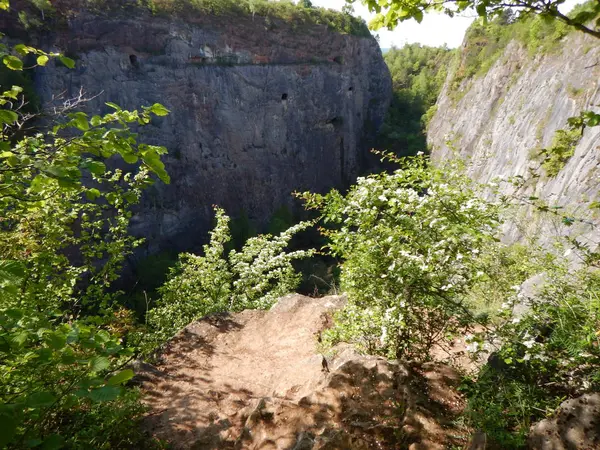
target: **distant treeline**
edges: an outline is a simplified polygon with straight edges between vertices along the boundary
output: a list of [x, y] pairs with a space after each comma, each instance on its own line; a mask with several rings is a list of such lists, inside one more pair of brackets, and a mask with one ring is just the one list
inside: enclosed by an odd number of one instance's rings
[[379, 139], [377, 143], [378, 148], [390, 150], [399, 155], [413, 155], [420, 151], [426, 151], [426, 141], [425, 128], [428, 121], [435, 111], [435, 103], [446, 78], [449, 64], [455, 52], [445, 47], [431, 47], [412, 44], [400, 48], [392, 48], [384, 54], [384, 58], [390, 70], [393, 83], [393, 99], [380, 133]]

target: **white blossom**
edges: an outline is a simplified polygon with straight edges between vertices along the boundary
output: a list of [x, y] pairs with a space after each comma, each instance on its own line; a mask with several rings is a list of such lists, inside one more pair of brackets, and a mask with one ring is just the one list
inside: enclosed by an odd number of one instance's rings
[[479, 344], [478, 342], [473, 342], [469, 344], [466, 347], [467, 352], [472, 353], [478, 352]]

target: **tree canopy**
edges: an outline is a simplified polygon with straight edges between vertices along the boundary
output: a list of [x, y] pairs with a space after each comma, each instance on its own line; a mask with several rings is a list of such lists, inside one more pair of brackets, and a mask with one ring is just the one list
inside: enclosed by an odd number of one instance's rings
[[[479, 16], [487, 20], [511, 10], [520, 15], [538, 14], [551, 19], [557, 19], [579, 30], [596, 37], [600, 39], [600, 2], [596, 1], [589, 2], [589, 7], [575, 15], [567, 15], [558, 9], [567, 0], [429, 0], [361, 0], [371, 11], [378, 14], [370, 24], [375, 30], [383, 27], [394, 29], [400, 22], [411, 19], [421, 22], [425, 13], [434, 11], [446, 13], [451, 16], [469, 10], [475, 11]], [[356, 0], [346, 0], [351, 4]]]
[[426, 149], [425, 126], [429, 116], [435, 111], [434, 105], [447, 75], [447, 69], [453, 56], [454, 52], [444, 47], [437, 48], [414, 44], [405, 46], [400, 49], [393, 48], [383, 56], [392, 75], [393, 91], [393, 98], [379, 135], [376, 147], [393, 151], [397, 155], [415, 154]]

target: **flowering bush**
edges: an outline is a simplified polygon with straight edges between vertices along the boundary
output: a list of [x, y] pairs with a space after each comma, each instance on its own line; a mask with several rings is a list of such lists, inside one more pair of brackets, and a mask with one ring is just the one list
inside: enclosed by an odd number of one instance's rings
[[180, 255], [178, 263], [171, 271], [168, 281], [159, 290], [161, 296], [155, 308], [148, 312], [148, 323], [151, 329], [150, 346], [163, 342], [194, 320], [211, 313], [226, 311], [239, 311], [245, 309], [268, 308], [279, 297], [293, 291], [297, 286], [301, 278], [292, 265], [293, 260], [309, 257], [313, 254], [313, 250], [299, 250], [285, 253], [284, 250], [294, 235], [312, 225], [310, 222], [303, 222], [289, 228], [276, 236], [262, 235], [248, 239], [240, 251], [232, 250], [227, 254], [226, 245], [231, 239], [229, 225], [230, 219], [221, 208], [216, 208], [216, 226], [210, 234], [210, 243], [204, 246], [204, 256], [185, 253]]
[[[509, 298], [499, 313], [500, 322], [494, 328], [482, 333], [470, 336], [471, 348], [474, 352], [494, 350], [492, 356], [477, 376], [476, 381], [466, 388], [470, 396], [468, 414], [474, 425], [487, 431], [497, 441], [516, 449], [523, 444], [530, 425], [555, 409], [563, 399], [586, 393], [600, 390], [600, 273], [583, 269], [573, 274], [569, 274], [566, 266], [559, 265], [545, 272], [545, 283], [540, 292], [533, 298], [524, 299], [520, 293]], [[530, 309], [520, 317], [514, 313], [514, 305], [527, 302]]]
[[390, 174], [383, 174], [360, 178], [345, 196], [334, 190], [325, 196], [306, 193], [302, 195], [309, 208], [320, 209], [324, 223], [332, 223], [336, 227], [325, 231], [331, 242], [331, 252], [342, 258], [341, 287], [348, 295], [348, 305], [336, 317], [336, 326], [326, 333], [325, 339], [331, 343], [342, 341], [352, 342], [367, 352], [392, 357], [427, 358], [429, 349], [471, 317], [463, 298], [471, 286], [486, 275], [486, 260], [483, 256], [497, 249], [496, 231], [499, 223], [499, 206], [480, 199], [477, 187], [461, 174], [456, 164], [440, 169], [429, 166], [423, 155], [402, 160], [403, 167]]

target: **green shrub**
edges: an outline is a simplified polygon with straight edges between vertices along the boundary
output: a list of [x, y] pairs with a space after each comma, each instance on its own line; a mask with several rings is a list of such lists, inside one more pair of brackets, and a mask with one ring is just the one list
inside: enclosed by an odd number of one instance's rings
[[[136, 427], [142, 409], [136, 393], [122, 387], [133, 375], [132, 370], [121, 370], [133, 352], [124, 345], [122, 330], [128, 315], [122, 313], [116, 302], [117, 294], [110, 289], [124, 260], [138, 241], [127, 234], [132, 206], [139, 201], [142, 190], [153, 182], [152, 173], [168, 183], [168, 176], [160, 159], [165, 148], [138, 143], [130, 125], [143, 126], [155, 115], [164, 116], [169, 112], [159, 104], [136, 111], [126, 111], [111, 103], [112, 113], [90, 117], [68, 103], [39, 130], [31, 131], [31, 117], [16, 106], [28, 100], [23, 86], [3, 84], [0, 99], [0, 207], [2, 214], [0, 229], [0, 434], [0, 448], [122, 448], [126, 446], [151, 448]], [[3, 40], [0, 44], [0, 58], [6, 70], [22, 73], [25, 58], [42, 67], [57, 57], [66, 67], [74, 67], [74, 61], [56, 53], [49, 53], [21, 44], [10, 47]], [[110, 158], [120, 158], [126, 168], [111, 170], [106, 164]], [[0, 2], [0, 9], [7, 8], [6, 2]], [[4, 76], [3, 81], [19, 79]]]
[[600, 275], [595, 271], [583, 270], [571, 275], [565, 266], [545, 271], [546, 283], [539, 295], [532, 299], [527, 299], [531, 309], [522, 317], [516, 317], [513, 312], [514, 305], [525, 300], [514, 294], [505, 304], [501, 314], [503, 322], [497, 324], [494, 330], [474, 336], [471, 340], [475, 348], [497, 349], [489, 363], [482, 368], [477, 377], [465, 386], [469, 399], [467, 415], [474, 427], [480, 428], [487, 432], [493, 440], [503, 448], [519, 448], [524, 445], [526, 436], [532, 423], [553, 412], [564, 399], [600, 389]]
[[543, 157], [542, 167], [549, 177], [555, 177], [564, 167], [569, 160], [574, 154], [577, 145], [582, 135], [581, 129], [576, 128], [574, 129], [560, 129], [556, 131], [550, 147], [542, 150], [538, 153]]
[[403, 168], [391, 173], [360, 178], [345, 196], [335, 191], [324, 196], [306, 193], [302, 195], [309, 207], [320, 210], [325, 223], [334, 223], [337, 227], [327, 231], [331, 252], [343, 260], [341, 268], [341, 289], [348, 294], [348, 304], [336, 317], [335, 326], [325, 333], [325, 340], [332, 344], [342, 341], [353, 343], [364, 351], [393, 358], [428, 358], [430, 348], [473, 317], [465, 313], [467, 306], [463, 299], [469, 288], [486, 274], [486, 259], [482, 256], [496, 250], [495, 232], [499, 222], [498, 207], [478, 198], [478, 188], [458, 172], [457, 166], [440, 169], [428, 166], [423, 156], [402, 159]]
[[240, 251], [234, 249], [227, 251], [227, 244], [231, 239], [229, 220], [222, 209], [216, 208], [216, 225], [211, 234], [210, 244], [204, 246], [204, 256], [199, 256], [187, 253], [181, 254], [175, 268], [171, 270], [168, 281], [159, 289], [160, 297], [155, 308], [150, 311], [147, 318], [151, 334], [147, 346], [151, 348], [165, 341], [193, 321], [210, 313], [260, 308], [265, 309], [272, 305], [276, 299], [293, 291], [300, 281], [301, 277], [293, 268], [292, 261], [312, 256], [313, 250], [299, 250], [286, 253], [284, 250], [294, 235], [310, 226], [309, 222], [300, 223], [282, 232], [277, 236], [261, 235], [248, 239]]

